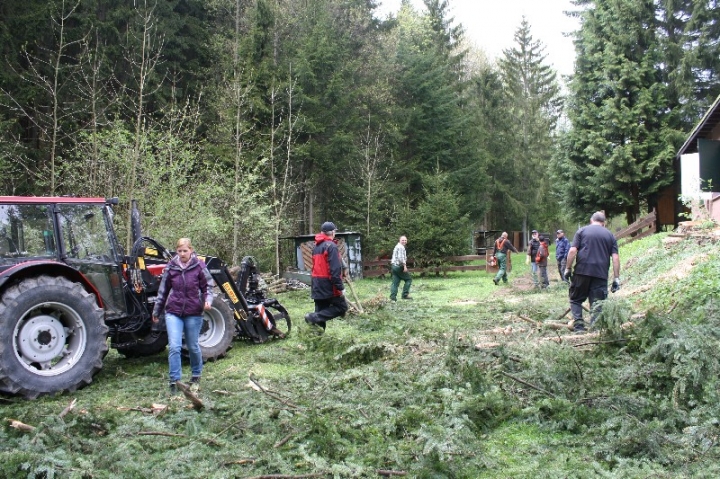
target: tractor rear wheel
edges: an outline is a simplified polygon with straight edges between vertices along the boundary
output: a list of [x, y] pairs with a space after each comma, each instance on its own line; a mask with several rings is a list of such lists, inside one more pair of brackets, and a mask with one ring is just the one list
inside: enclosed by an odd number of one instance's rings
[[75, 391], [91, 383], [94, 375], [102, 368], [102, 359], [108, 352], [107, 336], [108, 328], [104, 321], [104, 310], [98, 306], [96, 297], [86, 291], [82, 285], [62, 277], [40, 276], [26, 279], [8, 288], [0, 299], [0, 391], [33, 399], [41, 395]]
[[[214, 298], [212, 305], [212, 309], [203, 313], [203, 325], [200, 332], [199, 342], [202, 354], [203, 362], [216, 360], [224, 357], [231, 348], [235, 333], [235, 320], [233, 312], [229, 305], [219, 296]], [[187, 346], [183, 346], [183, 355], [188, 356]]]

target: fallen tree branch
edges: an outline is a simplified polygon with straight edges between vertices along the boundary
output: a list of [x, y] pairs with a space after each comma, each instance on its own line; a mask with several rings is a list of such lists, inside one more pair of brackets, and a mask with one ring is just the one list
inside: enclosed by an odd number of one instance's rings
[[570, 329], [572, 328], [565, 323], [560, 324], [551, 322], [547, 323], [534, 320], [523, 315], [518, 315], [519, 318], [529, 323], [533, 324], [536, 328], [540, 329], [545, 328], [556, 330]]
[[547, 328], [552, 329], [557, 331], [560, 330], [572, 330], [572, 322], [571, 324], [565, 323], [561, 323], [549, 322], [547, 323], [543, 323]]
[[17, 420], [8, 418], [7, 420], [10, 422], [10, 427], [12, 427], [21, 431], [26, 432], [32, 432], [37, 428], [34, 426], [29, 425]]
[[59, 418], [64, 418], [67, 414], [73, 410], [76, 405], [78, 399], [74, 398], [67, 407], [66, 406], [60, 414], [59, 413]]
[[176, 437], [188, 437], [184, 434], [173, 433], [158, 431], [140, 431], [136, 433], [137, 435], [146, 436], [155, 436]]
[[121, 406], [117, 408], [119, 412], [120, 411], [138, 411], [145, 414], [151, 414], [154, 416], [161, 416], [166, 413], [168, 408], [166, 404], [157, 404], [153, 403], [152, 407], [141, 407], [143, 406], [127, 407]]
[[223, 465], [230, 465], [237, 464], [235, 465], [253, 464], [256, 460], [256, 458], [248, 458], [244, 459], [240, 459], [223, 463]]
[[294, 432], [287, 435], [279, 441], [275, 443], [273, 447], [275, 448], [279, 448], [280, 447], [287, 443], [295, 434]]
[[193, 403], [193, 407], [197, 410], [204, 408], [204, 404], [202, 400], [197, 396], [193, 393], [187, 385], [180, 381], [176, 381], [177, 386], [188, 400], [189, 400]]
[[380, 469], [376, 471], [379, 475], [388, 477], [391, 476], [403, 476], [407, 475], [407, 471], [387, 470], [382, 470]]
[[501, 371], [501, 374], [511, 379], [529, 387], [548, 396], [554, 398], [558, 397], [552, 393], [530, 383], [514, 376], [505, 372]]
[[518, 317], [522, 320], [534, 325], [536, 328], [541, 329], [542, 327], [542, 323], [538, 321], [536, 321], [523, 315], [518, 315]]
[[370, 390], [374, 390], [374, 388], [372, 384], [366, 377], [362, 377], [363, 381], [366, 383]]
[[308, 474], [293, 475], [279, 474], [275, 474], [256, 476], [250, 477], [245, 479], [301, 479], [318, 477], [322, 477], [326, 475], [325, 473], [312, 473]]
[[622, 342], [627, 342], [627, 340], [625, 339], [615, 339], [617, 340], [596, 341], [595, 341], [580, 343], [572, 345], [573, 347], [577, 347], [591, 345], [609, 344], [613, 343]]
[[252, 383], [256, 385], [259, 390], [273, 399], [282, 403], [291, 408], [296, 409], [301, 409], [300, 407], [280, 397], [278, 394], [266, 389], [250, 374], [249, 379]]
[[244, 421], [245, 419], [246, 418], [242, 418], [239, 420], [234, 422], [216, 434], [215, 433], [215, 437], [217, 437], [229, 430], [231, 428]]

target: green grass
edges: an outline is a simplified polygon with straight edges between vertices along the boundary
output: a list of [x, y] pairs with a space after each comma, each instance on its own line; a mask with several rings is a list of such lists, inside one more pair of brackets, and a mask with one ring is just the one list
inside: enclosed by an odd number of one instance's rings
[[[388, 302], [389, 279], [362, 280], [354, 284], [367, 312], [330, 322], [324, 336], [311, 335], [301, 318], [313, 308], [307, 290], [279, 295], [294, 321], [291, 337], [259, 346], [237, 341], [225, 359], [205, 365], [201, 395], [208, 407], [198, 413], [184, 400], [170, 400], [166, 390], [166, 355], [128, 360], [111, 351], [92, 385], [71, 395], [27, 401], [17, 398], [0, 398], [5, 424], [0, 430], [0, 477], [154, 478], [187, 477], [221, 478], [316, 474], [320, 477], [377, 477], [380, 469], [406, 472], [408, 477], [428, 478], [621, 477], [711, 477], [718, 472], [716, 447], [720, 367], [714, 359], [719, 336], [715, 309], [720, 261], [713, 245], [689, 241], [669, 250], [663, 246], [661, 234], [622, 247], [623, 290], [606, 301], [602, 333], [594, 346], [574, 348], [570, 332], [536, 329], [517, 319], [520, 314], [538, 321], [555, 320], [568, 308], [567, 288], [558, 282], [554, 263], [549, 266], [552, 287], [546, 292], [527, 291], [528, 269], [517, 259], [508, 286], [495, 286], [485, 272], [453, 272], [444, 277], [414, 277], [411, 301]], [[688, 258], [703, 258], [679, 278], [671, 271]], [[9, 428], [10, 417], [38, 428], [28, 433]], [[169, 405], [166, 414], [155, 417], [148, 410], [156, 403]], [[646, 317], [629, 330], [621, 326], [640, 311]], [[62, 419], [57, 416], [75, 398], [76, 408]], [[473, 346], [479, 342], [494, 344], [478, 350]]]

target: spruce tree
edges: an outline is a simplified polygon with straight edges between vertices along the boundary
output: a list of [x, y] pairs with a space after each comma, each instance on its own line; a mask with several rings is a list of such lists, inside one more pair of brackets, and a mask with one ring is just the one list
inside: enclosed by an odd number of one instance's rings
[[413, 205], [424, 197], [422, 175], [438, 171], [450, 173], [449, 180], [460, 194], [465, 211], [478, 218], [481, 214], [473, 200], [478, 185], [465, 182], [483, 170], [478, 153], [477, 136], [473, 134], [474, 129], [475, 111], [470, 105], [463, 61], [464, 51], [459, 47], [463, 30], [453, 26], [453, 19], [449, 17], [447, 1], [427, 0], [428, 13], [420, 15], [407, 6], [400, 11], [397, 54], [398, 70], [395, 96], [398, 104], [397, 117], [402, 140], [399, 146], [399, 187], [403, 188], [405, 196]]
[[602, 209], [610, 216], [623, 213], [628, 222], [634, 222], [649, 198], [672, 181], [671, 163], [674, 156], [673, 131], [668, 125], [666, 90], [657, 67], [661, 60], [654, 3], [650, 0], [629, 0], [624, 2], [597, 0], [583, 14], [583, 24], [576, 40], [577, 56], [575, 73], [569, 87], [571, 93], [568, 114], [572, 127], [563, 142], [566, 151], [559, 155], [555, 169], [558, 189], [563, 192], [562, 200], [575, 217], [583, 220], [590, 211]]
[[509, 153], [498, 167], [504, 170], [502, 176], [497, 176], [498, 198], [503, 198], [503, 202], [517, 212], [524, 231], [529, 226], [527, 221], [532, 221], [535, 227], [540, 220], [538, 216], [546, 213], [551, 206], [548, 184], [548, 166], [553, 153], [553, 140], [561, 105], [560, 90], [555, 71], [546, 63], [545, 47], [532, 37], [530, 25], [524, 17], [515, 34], [515, 45], [505, 51], [499, 63], [507, 116], [509, 120], [507, 135], [507, 148]]

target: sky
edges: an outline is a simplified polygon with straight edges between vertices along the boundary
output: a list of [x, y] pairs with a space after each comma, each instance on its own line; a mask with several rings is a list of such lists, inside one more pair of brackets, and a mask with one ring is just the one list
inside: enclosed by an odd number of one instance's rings
[[[466, 37], [485, 51], [489, 58], [494, 60], [501, 56], [503, 50], [514, 47], [514, 33], [519, 28], [524, 14], [530, 26], [530, 32], [534, 40], [539, 41], [545, 46], [546, 61], [557, 70], [560, 75], [572, 74], [575, 55], [572, 39], [562, 35], [579, 29], [579, 20], [565, 16], [563, 11], [575, 9], [570, 0], [449, 0], [450, 17], [464, 26]], [[376, 13], [381, 18], [390, 13], [397, 13], [402, 0], [377, 0], [381, 4]], [[411, 0], [414, 7], [419, 10], [425, 9], [422, 0]]]

